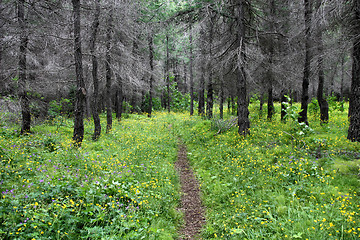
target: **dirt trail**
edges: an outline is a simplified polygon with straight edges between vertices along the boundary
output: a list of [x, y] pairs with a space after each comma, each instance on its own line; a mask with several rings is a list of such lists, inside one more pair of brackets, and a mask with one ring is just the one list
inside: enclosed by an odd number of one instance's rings
[[199, 239], [198, 236], [202, 227], [205, 223], [205, 212], [201, 202], [200, 195], [200, 189], [199, 184], [193, 173], [188, 161], [187, 156], [187, 152], [185, 144], [179, 144], [178, 158], [175, 164], [176, 169], [180, 176], [181, 192], [182, 192], [180, 209], [178, 209], [184, 213], [184, 219], [185, 223], [179, 233], [180, 237], [179, 239], [185, 240], [194, 239]]

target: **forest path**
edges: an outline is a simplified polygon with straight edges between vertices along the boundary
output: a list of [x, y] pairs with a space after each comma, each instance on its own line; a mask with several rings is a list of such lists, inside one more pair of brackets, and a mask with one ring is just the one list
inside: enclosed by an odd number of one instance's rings
[[184, 219], [185, 223], [179, 233], [180, 236], [179, 239], [186, 240], [195, 239], [199, 239], [198, 236], [202, 227], [205, 223], [205, 210], [202, 204], [200, 196], [200, 187], [198, 182], [194, 175], [189, 163], [187, 156], [187, 151], [186, 146], [179, 141], [179, 145], [178, 156], [177, 160], [175, 164], [176, 169], [180, 177], [181, 191], [182, 192], [180, 209], [178, 209], [184, 213]]

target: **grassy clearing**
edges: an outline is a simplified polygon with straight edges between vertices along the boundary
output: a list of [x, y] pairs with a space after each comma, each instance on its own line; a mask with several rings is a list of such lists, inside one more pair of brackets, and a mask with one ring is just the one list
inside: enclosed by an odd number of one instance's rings
[[[179, 199], [179, 185], [174, 166], [177, 150], [177, 138], [181, 137], [188, 145], [188, 155], [200, 181], [203, 200], [207, 208], [207, 224], [202, 233], [204, 239], [354, 239], [360, 238], [359, 157], [359, 144], [346, 141], [347, 123], [347, 112], [332, 111], [330, 124], [322, 126], [310, 115], [311, 129], [304, 128], [292, 121], [281, 123], [279, 119], [269, 122], [260, 119], [255, 105], [251, 105], [251, 135], [245, 139], [239, 136], [235, 127], [226, 131], [231, 122], [211, 121], [196, 117], [189, 117], [188, 113], [180, 114], [156, 113], [152, 119], [134, 114], [120, 123], [115, 123], [111, 134], [103, 135], [97, 143], [91, 140], [92, 124], [86, 123], [86, 138], [81, 149], [73, 149], [71, 145], [71, 120], [62, 120], [61, 127], [56, 123], [34, 127], [34, 134], [20, 137], [15, 128], [2, 126], [0, 130], [0, 151], [1, 162], [0, 239], [89, 239], [174, 239], [182, 217], [176, 210]], [[222, 132], [217, 134], [222, 125]]]
[[33, 129], [34, 133], [28, 136], [20, 136], [14, 128], [2, 126], [0, 136], [1, 165], [0, 186], [1, 193], [0, 208], [0, 239], [149, 239], [170, 239], [174, 237], [181, 217], [175, 210], [179, 200], [179, 185], [173, 165], [177, 152], [177, 138], [171, 133], [171, 123], [166, 115], [158, 114], [152, 120], [144, 116], [133, 115], [119, 123], [115, 122], [111, 133], [103, 136], [96, 142], [91, 141], [92, 127], [90, 123], [86, 123], [86, 137], [81, 148], [77, 150], [71, 146], [71, 138], [72, 134], [71, 121], [63, 120], [61, 128], [57, 123], [38, 126]]
[[209, 121], [183, 116], [183, 120], [178, 127], [179, 133], [187, 141], [190, 159], [202, 184], [203, 200], [207, 208], [207, 224], [203, 232], [204, 239], [214, 239], [218, 238], [229, 239], [359, 239], [360, 235], [359, 160], [359, 143], [352, 143], [345, 139], [348, 126], [347, 112], [332, 112], [329, 126], [321, 126], [311, 115], [310, 120], [312, 130], [299, 129], [297, 122], [280, 123], [279, 118], [271, 122], [259, 120], [256, 106], [252, 106], [251, 117], [251, 135], [245, 139], [239, 136], [234, 128], [224, 133], [213, 136], [218, 130], [210, 128], [215, 125]]

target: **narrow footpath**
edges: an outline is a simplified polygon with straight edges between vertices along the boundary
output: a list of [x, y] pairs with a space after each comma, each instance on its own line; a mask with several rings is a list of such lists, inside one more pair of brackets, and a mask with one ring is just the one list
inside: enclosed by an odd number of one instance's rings
[[198, 182], [194, 175], [187, 158], [187, 154], [186, 145], [179, 143], [178, 157], [175, 163], [176, 169], [180, 177], [181, 191], [182, 192], [180, 209], [178, 209], [184, 213], [184, 225], [180, 231], [179, 234], [181, 240], [200, 239], [199, 234], [202, 227], [205, 223], [205, 211], [203, 206], [201, 202], [200, 193], [200, 187]]

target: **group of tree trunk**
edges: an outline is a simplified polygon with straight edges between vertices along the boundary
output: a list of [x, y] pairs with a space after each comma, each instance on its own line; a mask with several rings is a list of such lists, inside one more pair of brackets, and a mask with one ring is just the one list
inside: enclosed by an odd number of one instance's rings
[[[286, 96], [301, 95], [301, 109], [298, 122], [308, 124], [308, 105], [311, 98], [315, 96], [319, 105], [321, 125], [329, 122], [329, 105], [326, 97], [332, 94], [337, 95], [341, 101], [350, 97], [348, 140], [360, 142], [360, 52], [359, 41], [360, 1], [331, 1], [315, 0], [293, 1], [288, 0], [254, 1], [237, 0], [213, 1], [194, 0], [184, 5], [162, 1], [127, 1], [123, 2], [94, 0], [40, 1], [14, 0], [5, 2], [1, 1], [0, 62], [2, 69], [0, 73], [1, 84], [10, 95], [16, 89], [22, 108], [22, 133], [29, 133], [31, 122], [31, 93], [39, 82], [45, 85], [45, 79], [76, 79], [72, 82], [68, 80], [67, 87], [76, 82], [76, 100], [74, 106], [74, 145], [80, 146], [84, 136], [84, 119], [86, 104], [90, 105], [94, 123], [93, 140], [101, 136], [100, 103], [104, 102], [107, 117], [106, 132], [110, 132], [112, 127], [112, 112], [116, 111], [116, 117], [120, 120], [125, 97], [135, 110], [139, 93], [147, 100], [145, 111], [151, 118], [154, 98], [161, 99], [162, 106], [170, 112], [172, 108], [172, 83], [184, 95], [189, 94], [190, 99], [189, 110], [193, 116], [197, 102], [197, 113], [210, 119], [214, 117], [214, 103], [219, 102], [220, 118], [224, 117], [224, 105], [228, 97], [232, 110], [236, 99], [239, 135], [247, 136], [250, 132], [250, 125], [248, 105], [250, 96], [258, 95], [261, 107], [267, 97], [267, 119], [272, 120], [275, 113], [274, 101], [286, 102]], [[60, 93], [62, 80], [48, 83], [50, 96], [56, 87]], [[10, 61], [4, 62], [4, 57], [11, 59], [17, 51], [18, 63]], [[14, 37], [18, 39], [17, 50], [9, 42]], [[286, 109], [282, 103], [281, 119], [285, 119]], [[17, 26], [10, 21], [16, 10]], [[17, 79], [17, 89], [8, 79]], [[12, 71], [17, 64], [17, 72]], [[352, 74], [347, 74], [351, 68]]]

